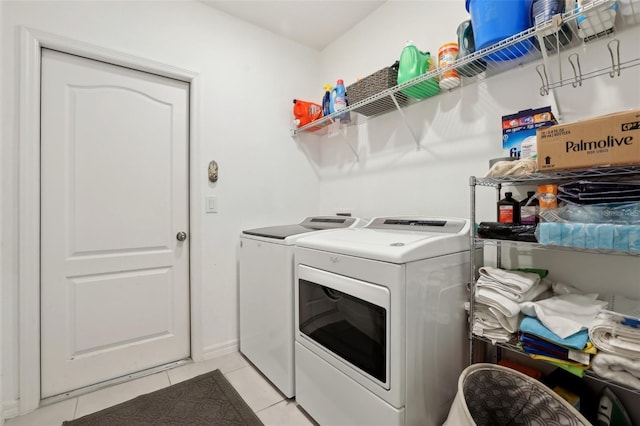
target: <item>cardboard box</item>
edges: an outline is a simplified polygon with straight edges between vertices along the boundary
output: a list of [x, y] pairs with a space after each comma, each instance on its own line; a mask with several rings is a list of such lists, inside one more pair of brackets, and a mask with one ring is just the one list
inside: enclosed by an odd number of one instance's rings
[[560, 124], [537, 130], [537, 148], [538, 156], [537, 160], [538, 170], [542, 172], [547, 171], [580, 168], [605, 167], [610, 166], [640, 164], [640, 109], [616, 113], [568, 124]]
[[524, 141], [535, 142], [536, 134], [536, 130], [541, 127], [548, 126], [557, 123], [551, 111], [551, 107], [547, 106], [539, 109], [530, 109], [521, 111], [515, 114], [507, 115], [502, 117], [503, 149], [503, 156], [521, 158], [522, 144]]

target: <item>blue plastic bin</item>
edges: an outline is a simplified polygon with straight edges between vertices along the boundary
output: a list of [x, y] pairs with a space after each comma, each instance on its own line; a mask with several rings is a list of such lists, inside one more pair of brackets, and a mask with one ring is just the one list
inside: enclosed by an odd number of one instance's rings
[[[533, 0], [466, 0], [466, 10], [470, 12], [476, 50], [488, 47], [500, 41], [526, 30], [532, 26], [532, 6]], [[531, 41], [525, 40], [488, 55], [486, 59], [494, 61], [501, 61], [513, 59], [524, 55], [531, 49], [532, 45]]]

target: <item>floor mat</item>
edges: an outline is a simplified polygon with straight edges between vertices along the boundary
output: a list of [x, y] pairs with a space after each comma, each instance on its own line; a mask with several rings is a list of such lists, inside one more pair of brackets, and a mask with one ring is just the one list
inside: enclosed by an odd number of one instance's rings
[[63, 426], [140, 425], [222, 425], [263, 425], [259, 419], [219, 370], [210, 372], [150, 393], [142, 395], [130, 400], [88, 415], [76, 419], [63, 422]]

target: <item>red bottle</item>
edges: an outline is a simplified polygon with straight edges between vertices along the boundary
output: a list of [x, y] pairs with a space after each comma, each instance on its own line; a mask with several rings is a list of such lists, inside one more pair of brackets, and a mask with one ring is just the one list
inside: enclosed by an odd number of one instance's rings
[[498, 222], [505, 223], [520, 224], [520, 206], [519, 202], [512, 198], [512, 192], [505, 192], [505, 198], [497, 202], [497, 210]]

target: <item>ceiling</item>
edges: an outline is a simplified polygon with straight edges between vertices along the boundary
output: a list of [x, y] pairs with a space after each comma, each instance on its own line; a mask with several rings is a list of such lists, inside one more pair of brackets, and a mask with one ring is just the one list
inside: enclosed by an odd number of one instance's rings
[[347, 31], [354, 25], [362, 20], [387, 0], [200, 0], [205, 4], [243, 20], [314, 49], [320, 51]]

